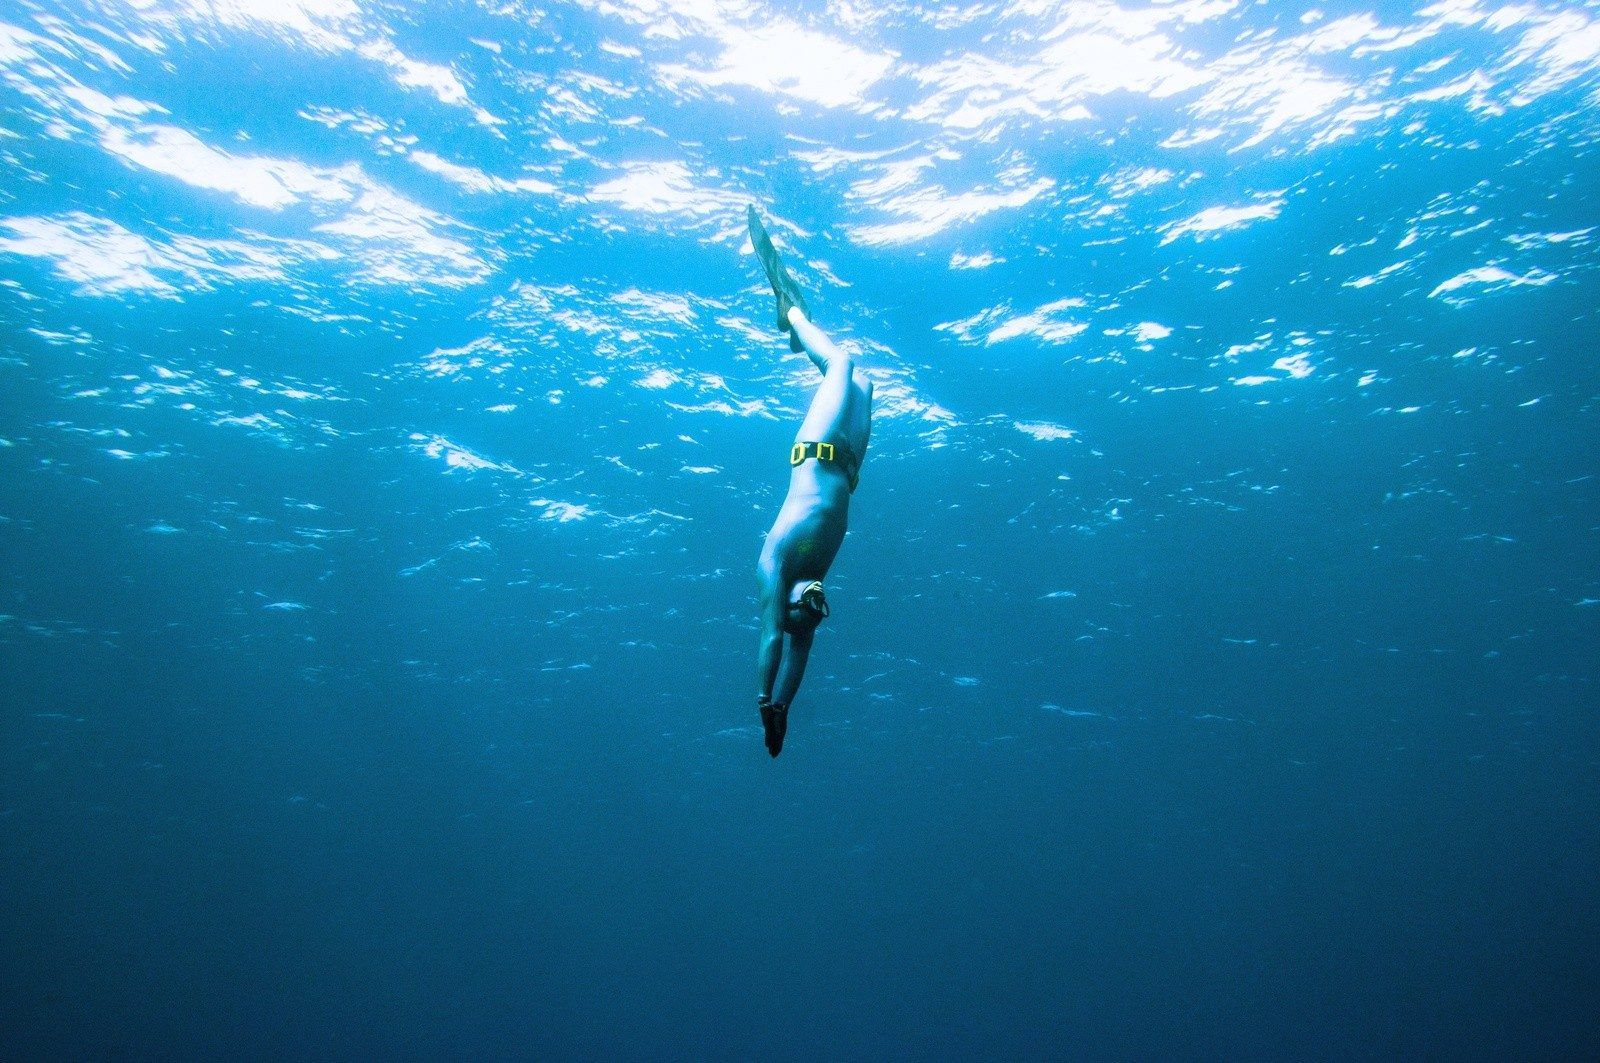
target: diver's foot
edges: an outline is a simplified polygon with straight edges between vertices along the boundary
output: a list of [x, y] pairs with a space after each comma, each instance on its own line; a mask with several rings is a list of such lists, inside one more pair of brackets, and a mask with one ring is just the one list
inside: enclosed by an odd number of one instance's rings
[[789, 318], [790, 312], [796, 309], [795, 305], [787, 298], [782, 290], [775, 287], [773, 288], [776, 305], [776, 313], [777, 325], [780, 331], [787, 332], [792, 328]]
[[[777, 327], [782, 331], [789, 332], [791, 328], [788, 318], [790, 308], [797, 308], [809, 318], [809, 310], [802, 294], [782, 262], [765, 228], [753, 206], [748, 206], [747, 219], [752, 245], [762, 265], [776, 300]], [[791, 348], [799, 350], [797, 339], [791, 335]]]
[[765, 745], [771, 757], [775, 758], [780, 754], [786, 732], [788, 705], [762, 704], [760, 710], [765, 736]]

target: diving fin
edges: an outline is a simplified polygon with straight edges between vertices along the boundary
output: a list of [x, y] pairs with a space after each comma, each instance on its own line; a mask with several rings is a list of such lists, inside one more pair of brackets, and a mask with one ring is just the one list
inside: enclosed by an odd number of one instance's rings
[[780, 754], [786, 733], [788, 706], [766, 703], [759, 706], [764, 730], [765, 745], [771, 757], [775, 758]]
[[811, 315], [803, 296], [782, 262], [755, 208], [752, 204], [747, 209], [747, 215], [750, 239], [776, 297], [777, 325], [781, 331], [789, 332], [791, 351], [798, 352], [803, 351], [803, 345], [793, 331], [787, 318], [788, 309], [791, 305], [799, 308], [808, 319]]

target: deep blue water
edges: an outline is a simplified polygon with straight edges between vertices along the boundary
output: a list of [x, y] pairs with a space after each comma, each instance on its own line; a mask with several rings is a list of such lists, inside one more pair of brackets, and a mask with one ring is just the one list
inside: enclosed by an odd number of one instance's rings
[[[1593, 1058], [1600, 1053], [1600, 711], [1599, 9], [1598, 5], [1103, 3], [761, 5], [751, 0], [379, 4], [333, 0], [0, 4], [0, 1054], [13, 1058], [1009, 1059]], [[747, 202], [765, 212], [824, 328], [852, 344], [879, 388], [872, 445], [783, 757], [767, 758], [754, 705], [755, 557], [787, 483], [786, 450], [818, 376], [771, 328], [771, 301], [742, 231]]]

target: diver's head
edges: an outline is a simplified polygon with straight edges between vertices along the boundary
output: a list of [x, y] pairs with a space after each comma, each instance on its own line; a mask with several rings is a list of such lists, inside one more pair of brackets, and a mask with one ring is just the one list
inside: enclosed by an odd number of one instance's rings
[[800, 581], [795, 584], [791, 590], [785, 618], [785, 626], [792, 631], [813, 631], [829, 614], [829, 607], [821, 581]]

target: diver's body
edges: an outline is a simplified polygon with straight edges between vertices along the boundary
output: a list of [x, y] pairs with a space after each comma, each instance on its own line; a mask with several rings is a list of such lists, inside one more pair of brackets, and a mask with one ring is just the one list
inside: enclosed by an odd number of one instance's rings
[[783, 268], [752, 207], [750, 214], [751, 236], [778, 297], [779, 325], [791, 333], [791, 348], [804, 350], [824, 376], [790, 450], [791, 476], [787, 496], [767, 537], [758, 564], [761, 622], [758, 656], [759, 703], [768, 751], [775, 758], [782, 749], [789, 707], [804, 675], [815, 629], [829, 609], [821, 585], [845, 537], [850, 499], [869, 440], [873, 387], [851, 358], [808, 319], [802, 298]]

